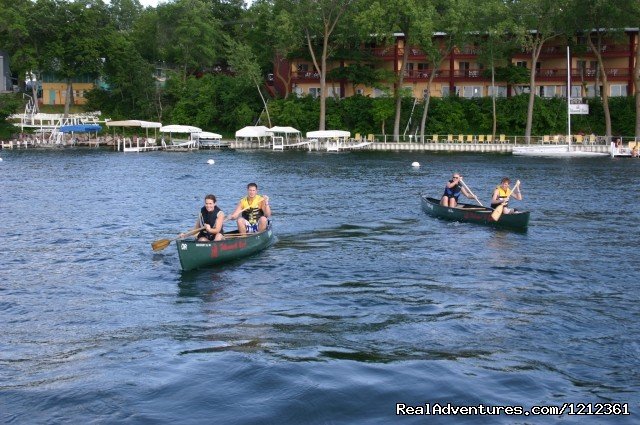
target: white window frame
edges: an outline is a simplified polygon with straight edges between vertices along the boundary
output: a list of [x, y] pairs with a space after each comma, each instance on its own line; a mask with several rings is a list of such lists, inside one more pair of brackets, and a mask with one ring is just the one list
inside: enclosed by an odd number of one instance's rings
[[309, 95], [315, 98], [317, 98], [320, 96], [321, 92], [321, 88], [319, 87], [309, 87], [308, 92]]
[[507, 97], [507, 87], [505, 86], [488, 86], [487, 89], [488, 96], [491, 97], [493, 96], [494, 88], [497, 89], [496, 92], [496, 97]]
[[627, 95], [627, 85], [625, 84], [611, 84], [610, 87], [610, 97], [626, 97]]
[[471, 86], [462, 86], [462, 97], [467, 98], [474, 98], [483, 97], [483, 86], [473, 86], [469, 85]]

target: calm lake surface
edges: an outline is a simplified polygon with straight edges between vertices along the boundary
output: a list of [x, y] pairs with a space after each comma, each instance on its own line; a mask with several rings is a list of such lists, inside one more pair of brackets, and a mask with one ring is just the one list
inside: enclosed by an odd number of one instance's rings
[[[248, 151], [124, 154], [101, 150], [72, 149], [55, 151], [0, 151], [0, 423], [360, 424], [413, 423], [637, 423], [640, 419], [640, 295], [639, 284], [640, 161], [629, 159], [535, 159], [507, 155], [355, 152], [340, 154]], [[154, 254], [149, 243], [191, 228], [206, 193], [214, 193], [222, 210], [230, 213], [252, 180], [271, 198], [277, 244], [253, 257], [217, 268], [186, 273], [181, 271], [175, 245]], [[533, 211], [528, 232], [520, 233], [434, 219], [420, 212], [419, 192], [439, 196], [452, 171], [459, 171], [484, 204], [503, 175], [522, 180], [523, 201], [512, 206]], [[472, 405], [553, 406], [577, 402], [628, 403], [629, 416], [396, 416], [396, 403]]]

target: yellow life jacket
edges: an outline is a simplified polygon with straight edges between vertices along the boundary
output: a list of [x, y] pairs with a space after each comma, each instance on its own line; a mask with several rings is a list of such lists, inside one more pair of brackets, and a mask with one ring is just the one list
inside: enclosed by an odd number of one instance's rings
[[241, 199], [242, 217], [246, 220], [251, 224], [256, 224], [260, 217], [264, 216], [264, 211], [260, 208], [263, 198], [261, 195], [256, 195], [250, 202], [247, 196]]

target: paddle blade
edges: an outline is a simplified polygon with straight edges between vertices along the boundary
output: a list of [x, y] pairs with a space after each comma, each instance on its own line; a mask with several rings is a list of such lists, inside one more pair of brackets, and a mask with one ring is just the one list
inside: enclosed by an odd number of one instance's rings
[[501, 216], [503, 212], [504, 206], [503, 204], [499, 204], [492, 213], [491, 216], [494, 221], [498, 221]]
[[153, 251], [159, 251], [165, 249], [171, 242], [171, 240], [167, 239], [162, 239], [156, 241], [151, 244], [152, 246]]

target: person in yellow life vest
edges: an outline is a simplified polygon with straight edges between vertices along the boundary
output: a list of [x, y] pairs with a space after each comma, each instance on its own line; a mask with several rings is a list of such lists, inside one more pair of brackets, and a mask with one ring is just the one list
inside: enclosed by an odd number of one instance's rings
[[271, 216], [271, 210], [269, 204], [269, 196], [257, 195], [258, 187], [256, 183], [249, 183], [247, 186], [247, 196], [241, 199], [236, 209], [230, 216], [230, 220], [237, 220], [238, 230], [240, 234], [260, 232], [266, 230], [269, 222], [268, 220]]
[[491, 201], [491, 208], [495, 209], [498, 205], [502, 204], [507, 201], [504, 206], [503, 213], [508, 214], [516, 210], [507, 207], [508, 202], [507, 199], [510, 193], [512, 198], [519, 200], [523, 200], [522, 193], [520, 192], [520, 188], [519, 184], [515, 189], [515, 191], [511, 194], [510, 184], [510, 180], [508, 177], [504, 177], [501, 181], [500, 185], [496, 187], [493, 193]]

